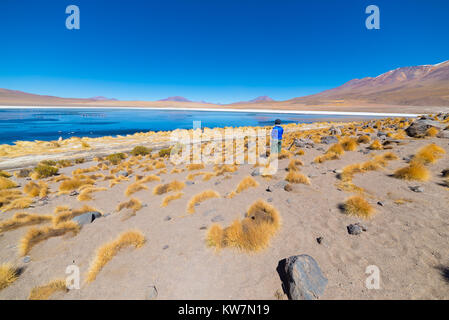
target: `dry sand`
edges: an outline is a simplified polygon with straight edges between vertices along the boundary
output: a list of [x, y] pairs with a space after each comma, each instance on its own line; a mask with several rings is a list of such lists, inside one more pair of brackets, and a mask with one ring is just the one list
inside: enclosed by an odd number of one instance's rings
[[[300, 171], [310, 176], [311, 185], [295, 184], [291, 193], [272, 186], [284, 179], [289, 159], [281, 160], [278, 172], [271, 180], [258, 176], [259, 187], [244, 191], [229, 200], [223, 196], [232, 191], [243, 178], [254, 170], [252, 165], [241, 165], [237, 172], [213, 178], [205, 182], [199, 177], [195, 178], [195, 184], [185, 186], [183, 198], [172, 202], [165, 208], [160, 207], [163, 196], [152, 195], [152, 189], [158, 182], [145, 183], [150, 188], [131, 195], [141, 200], [144, 206], [136, 215], [124, 220], [128, 211], [115, 212], [116, 205], [128, 199], [124, 194], [125, 188], [134, 181], [136, 174], [149, 175], [136, 169], [129, 181], [120, 183], [107, 191], [95, 192], [93, 201], [80, 202], [73, 196], [51, 194], [47, 205], [1, 213], [0, 222], [20, 211], [52, 214], [55, 207], [61, 205], [77, 208], [87, 204], [111, 215], [97, 219], [92, 224], [84, 226], [78, 235], [52, 238], [36, 245], [30, 252], [31, 262], [24, 264], [18, 254], [18, 243], [30, 227], [26, 227], [0, 234], [0, 263], [11, 262], [25, 268], [19, 279], [10, 286], [0, 291], [0, 299], [27, 299], [32, 288], [56, 278], [64, 278], [66, 267], [74, 262], [81, 270], [81, 289], [52, 295], [51, 299], [145, 299], [151, 285], [157, 286], [158, 299], [276, 299], [275, 293], [281, 291], [281, 281], [276, 270], [279, 261], [293, 255], [308, 254], [315, 258], [329, 282], [322, 299], [449, 299], [449, 279], [444, 277], [440, 267], [449, 268], [449, 189], [440, 185], [442, 179], [439, 173], [449, 167], [449, 147], [447, 139], [430, 138], [421, 140], [405, 139], [405, 145], [395, 146], [393, 150], [400, 160], [391, 161], [385, 170], [369, 172], [355, 176], [354, 183], [367, 190], [367, 200], [378, 210], [373, 219], [367, 221], [343, 214], [337, 206], [352, 194], [338, 190], [335, 185], [338, 181], [333, 169], [340, 169], [349, 164], [369, 160], [370, 156], [357, 151], [347, 152], [340, 159], [317, 164], [311, 162], [315, 157], [324, 153], [316, 148], [305, 148], [305, 155], [296, 157], [305, 162]], [[205, 244], [207, 229], [215, 217], [222, 217], [221, 226], [228, 226], [235, 218], [241, 218], [249, 206], [258, 199], [269, 201], [280, 211], [282, 226], [268, 248], [256, 253], [246, 253], [229, 247], [216, 252]], [[415, 153], [418, 148], [433, 142], [446, 150], [444, 157], [430, 167], [432, 178], [427, 182], [411, 182], [396, 179], [388, 176], [396, 169], [407, 164], [401, 158]], [[88, 269], [98, 247], [130, 229], [139, 229], [148, 240], [141, 249], [125, 249], [107, 264], [91, 284], [84, 283]], [[223, 197], [208, 200], [197, 206], [194, 214], [186, 214], [187, 203], [193, 195], [207, 189], [216, 190]], [[374, 264], [380, 268], [380, 289], [367, 290], [365, 268]], [[357, 236], [348, 234], [346, 226], [360, 221], [368, 230]], [[185, 180], [188, 171], [176, 174], [160, 174], [162, 181]], [[68, 176], [76, 168], [87, 168], [97, 163], [90, 162], [59, 170]], [[413, 193], [408, 187], [417, 185], [424, 187], [424, 193]], [[95, 185], [109, 187], [109, 181], [99, 182]], [[321, 236], [326, 241], [318, 245], [316, 238]], [[58, 184], [51, 183], [51, 190], [56, 192]], [[28, 181], [12, 178], [24, 186]], [[409, 200], [402, 204], [394, 203], [399, 199]], [[380, 154], [386, 151], [372, 151], [371, 154]], [[273, 192], [265, 191], [268, 186], [273, 187]], [[213, 171], [209, 166], [200, 171]], [[359, 145], [358, 150], [365, 149], [366, 145]], [[384, 206], [376, 205], [377, 201], [382, 201]], [[168, 165], [169, 173], [173, 165]]]

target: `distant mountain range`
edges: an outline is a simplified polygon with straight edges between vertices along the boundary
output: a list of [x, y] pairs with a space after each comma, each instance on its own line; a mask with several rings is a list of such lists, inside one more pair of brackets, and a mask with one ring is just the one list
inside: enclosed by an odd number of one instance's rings
[[424, 65], [420, 66], [404, 67], [389, 71], [374, 78], [368, 77], [361, 79], [354, 79], [336, 88], [324, 91], [320, 93], [316, 94], [292, 99], [293, 101], [306, 104], [315, 105], [332, 102], [347, 101], [357, 101], [378, 104], [411, 105], [420, 106], [449, 106], [449, 60], [435, 65]]
[[[276, 101], [267, 96], [261, 96], [248, 101], [242, 101], [229, 104], [231, 106], [248, 105], [252, 107], [268, 105], [274, 108], [280, 108], [284, 105], [292, 109], [296, 105], [324, 106], [329, 105], [369, 105], [374, 104], [412, 106], [449, 106], [449, 60], [435, 65], [427, 65], [398, 68], [375, 77], [369, 77], [352, 80], [338, 87], [324, 91], [320, 93], [291, 99], [286, 101]], [[180, 96], [175, 96], [155, 101], [120, 101], [116, 99], [99, 96], [85, 99], [77, 98], [62, 98], [53, 96], [33, 94], [14, 90], [0, 89], [0, 105], [94, 105], [129, 106], [137, 105], [148, 106], [157, 106], [185, 104], [191, 106], [200, 106], [206, 104], [210, 106], [221, 106], [217, 104], [208, 103], [204, 101], [196, 102]]]

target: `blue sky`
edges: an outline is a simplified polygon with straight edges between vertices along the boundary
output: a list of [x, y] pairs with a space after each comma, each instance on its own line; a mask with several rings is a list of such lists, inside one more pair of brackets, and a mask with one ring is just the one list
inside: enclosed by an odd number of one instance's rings
[[[99, 95], [126, 100], [155, 100], [176, 95], [184, 96], [188, 99], [224, 103], [251, 99], [260, 95], [268, 95], [279, 101], [317, 92], [340, 85], [351, 79], [377, 75], [401, 66], [433, 64], [449, 59], [449, 1], [443, 0], [369, 0], [283, 0], [272, 1], [256, 0], [188, 0], [182, 1], [166, 0], [154, 1], [132, 0], [123, 1], [83, 0], [0, 0], [0, 87], [65, 97], [90, 97]], [[380, 7], [380, 30], [366, 30], [365, 25], [365, 9], [370, 3]], [[65, 7], [72, 4], [80, 6], [81, 30], [67, 30]]]

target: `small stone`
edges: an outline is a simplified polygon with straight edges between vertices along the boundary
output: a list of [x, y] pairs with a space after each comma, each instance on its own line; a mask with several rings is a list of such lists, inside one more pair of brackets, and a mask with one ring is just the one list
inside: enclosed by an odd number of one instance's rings
[[29, 263], [31, 260], [30, 256], [26, 256], [23, 258], [23, 262], [25, 263]]
[[269, 185], [266, 190], [268, 192], [272, 192], [272, 189]]
[[322, 244], [322, 243], [324, 239], [323, 237], [319, 237], [315, 240], [317, 240], [318, 244]]
[[219, 185], [221, 182], [222, 181], [217, 181], [213, 184], [215, 185]]
[[354, 235], [358, 235], [362, 233], [362, 229], [359, 225], [355, 224], [351, 224], [347, 226], [347, 230], [349, 234]]
[[170, 216], [166, 216], [164, 219], [164, 221], [170, 221], [171, 219], [171, 217]]
[[271, 203], [273, 200], [273, 198], [269, 198], [268, 197], [267, 202]]
[[286, 201], [289, 205], [290, 204], [293, 202], [289, 199], [286, 199]]
[[198, 229], [202, 230], [206, 230], [208, 228], [206, 226], [202, 226]]
[[161, 249], [165, 250], [169, 248], [169, 247], [170, 246], [166, 245]]
[[118, 176], [122, 176], [126, 177], [130, 174], [128, 172], [124, 170], [125, 171], [122, 171], [118, 172]]
[[278, 182], [273, 186], [276, 188], [284, 188], [288, 183], [289, 182], [283, 180]]
[[185, 182], [187, 186], [188, 185], [192, 185], [196, 183], [193, 181], [188, 180], [188, 181]]
[[96, 212], [92, 211], [93, 212], [87, 212], [81, 215], [77, 216], [72, 219], [72, 221], [77, 222], [80, 226], [91, 223], [96, 219], [97, 219], [103, 216], [102, 215], [100, 212]]
[[220, 215], [218, 215], [214, 217], [210, 220], [213, 222], [225, 221], [224, 220], [224, 218]]
[[72, 196], [76, 196], [79, 195], [79, 192], [75, 190], [73, 191], [68, 195]]
[[293, 188], [290, 184], [286, 184], [284, 187], [284, 190], [288, 192], [292, 191], [293, 189]]
[[148, 301], [149, 300], [153, 300], [157, 298], [158, 294], [158, 292], [155, 286], [150, 286], [146, 297]]
[[261, 169], [257, 168], [251, 172], [251, 176], [259, 176], [260, 174], [260, 170]]
[[378, 200], [377, 205], [382, 206], [384, 206], [384, 203], [380, 201], [379, 202]]
[[424, 192], [424, 188], [420, 186], [412, 186], [408, 188], [410, 188], [410, 190], [412, 190], [414, 192], [420, 193]]

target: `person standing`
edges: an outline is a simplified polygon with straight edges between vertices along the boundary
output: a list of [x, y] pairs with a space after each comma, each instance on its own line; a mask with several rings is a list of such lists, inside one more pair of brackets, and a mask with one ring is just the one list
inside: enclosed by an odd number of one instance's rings
[[281, 120], [280, 119], [276, 119], [275, 121], [275, 125], [272, 130], [271, 137], [271, 154], [272, 154], [276, 153], [280, 155], [282, 146], [283, 128], [279, 125], [281, 124]]

